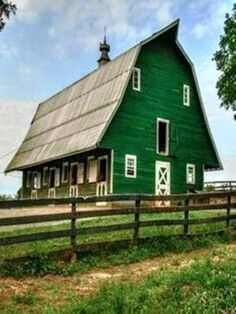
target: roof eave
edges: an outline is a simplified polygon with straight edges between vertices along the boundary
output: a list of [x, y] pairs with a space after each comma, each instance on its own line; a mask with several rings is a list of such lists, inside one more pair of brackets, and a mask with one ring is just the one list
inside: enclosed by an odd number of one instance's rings
[[72, 153], [61, 155], [57, 158], [46, 159], [42, 161], [29, 164], [25, 165], [21, 167], [11, 168], [5, 168], [7, 169], [3, 172], [6, 174], [10, 172], [17, 171], [22, 171], [26, 169], [41, 165], [42, 165], [49, 162], [63, 159], [69, 157], [79, 154], [81, 154], [89, 151], [98, 148], [98, 144], [97, 144], [83, 150], [77, 151]]

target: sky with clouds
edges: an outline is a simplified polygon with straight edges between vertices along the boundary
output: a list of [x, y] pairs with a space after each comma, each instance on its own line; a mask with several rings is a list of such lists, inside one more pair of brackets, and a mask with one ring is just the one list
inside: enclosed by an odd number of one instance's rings
[[217, 96], [215, 85], [218, 75], [212, 57], [218, 47], [219, 37], [223, 30], [223, 24], [226, 12], [231, 12], [233, 5], [233, 0], [139, 0], [33, 0], [12, 0], [18, 7], [17, 14], [11, 18], [5, 29], [0, 34], [0, 193], [15, 193], [20, 186], [21, 180], [19, 172], [9, 174], [5, 176], [3, 172], [14, 152], [10, 153], [21, 143], [32, 119], [38, 103], [52, 95], [97, 67], [97, 60], [99, 56], [98, 45], [103, 38], [104, 26], [107, 26], [107, 36], [111, 49], [110, 57], [113, 58], [174, 20], [180, 18], [179, 40], [195, 65], [196, 70], [210, 126], [225, 170], [205, 174], [206, 180], [236, 180], [236, 126], [232, 112], [219, 108], [220, 101]]

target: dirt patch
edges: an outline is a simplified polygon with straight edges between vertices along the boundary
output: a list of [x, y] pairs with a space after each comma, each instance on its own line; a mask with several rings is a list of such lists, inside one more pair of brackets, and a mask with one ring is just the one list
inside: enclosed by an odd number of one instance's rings
[[123, 264], [118, 266], [101, 269], [94, 269], [83, 275], [77, 274], [68, 277], [49, 275], [42, 278], [29, 278], [16, 280], [9, 278], [0, 280], [0, 309], [1, 303], [10, 304], [15, 295], [31, 293], [41, 304], [48, 303], [63, 304], [67, 302], [74, 302], [83, 296], [89, 295], [98, 291], [102, 284], [109, 282], [134, 282], [139, 280], [151, 273], [157, 273], [164, 270], [176, 272], [181, 270], [184, 267], [190, 267], [195, 261], [199, 261], [208, 256], [213, 263], [223, 263], [226, 255], [236, 252], [236, 240], [232, 243], [227, 245], [222, 245], [213, 249], [202, 249], [188, 253], [174, 254], [170, 254], [164, 257], [159, 257], [128, 265]]

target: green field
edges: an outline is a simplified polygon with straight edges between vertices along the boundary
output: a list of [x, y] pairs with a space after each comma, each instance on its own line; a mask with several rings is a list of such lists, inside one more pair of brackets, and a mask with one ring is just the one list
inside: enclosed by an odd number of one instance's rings
[[[6, 246], [0, 247], [0, 263], [4, 261], [4, 259], [9, 258], [22, 256], [30, 254], [33, 252], [43, 253], [47, 253], [54, 250], [64, 249], [70, 247], [70, 242], [69, 238], [60, 238], [62, 239], [47, 240], [24, 243], [16, 245]], [[116, 240], [128, 238], [132, 239], [133, 233], [133, 229], [129, 230], [103, 233], [91, 235], [82, 235], [77, 237], [77, 242], [78, 244], [103, 241]], [[81, 220], [77, 222], [77, 228], [97, 226], [119, 224], [121, 223], [134, 222], [134, 215], [118, 215], [120, 216], [105, 217]], [[140, 228], [139, 236], [143, 237], [162, 236], [169, 236], [181, 234], [183, 233], [183, 226], [156, 226], [152, 227]], [[70, 222], [57, 225], [49, 226], [43, 226], [31, 227], [22, 229], [10, 230], [6, 232], [0, 232], [0, 238], [19, 235], [41, 232], [69, 229], [70, 227]], [[189, 226], [189, 233], [202, 233], [213, 232], [225, 229], [225, 222], [224, 222], [210, 224], [194, 225]], [[184, 218], [184, 213], [169, 213], [159, 214], [153, 213], [151, 214], [142, 214], [140, 219], [143, 221], [147, 220], [170, 219], [180, 219]], [[191, 212], [189, 218], [205, 218], [225, 215], [225, 211], [219, 210], [217, 211], [207, 211]], [[231, 226], [236, 226], [236, 221], [231, 222]], [[232, 211], [233, 214], [236, 211]]]
[[[9, 266], [9, 274], [4, 276], [0, 280], [0, 313], [8, 313], [82, 313], [175, 313], [234, 313], [236, 309], [236, 256], [235, 233], [226, 233], [220, 236], [205, 236], [198, 237], [193, 240], [172, 240], [149, 243], [135, 248], [131, 247], [121, 248], [107, 252], [98, 252], [93, 254], [81, 256], [79, 261], [73, 265], [55, 263], [39, 255], [17, 270], [13, 266]], [[14, 278], [10, 274], [19, 277]], [[110, 277], [106, 278], [109, 273]]]

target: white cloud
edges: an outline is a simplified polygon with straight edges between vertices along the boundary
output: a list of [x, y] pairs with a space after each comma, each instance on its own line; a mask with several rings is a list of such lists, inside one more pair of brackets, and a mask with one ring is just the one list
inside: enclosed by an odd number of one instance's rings
[[[123, 47], [128, 42], [136, 42], [141, 38], [146, 36], [162, 27], [173, 20], [173, 12], [176, 12], [178, 5], [172, 1], [150, 0], [99, 0], [101, 1], [93, 0], [89, 1], [79, 0], [73, 0], [69, 1], [63, 0], [42, 0], [38, 1], [24, 0], [15, 0], [18, 7], [18, 12], [17, 17], [22, 21], [28, 23], [32, 23], [44, 18], [45, 14], [50, 14], [50, 21], [47, 30], [47, 34], [54, 42], [52, 49], [56, 46], [56, 50], [69, 49], [67, 48], [76, 44], [85, 50], [90, 51], [97, 49], [99, 39], [102, 40], [104, 26], [107, 26], [108, 36], [124, 39]], [[156, 24], [156, 28], [150, 29], [150, 22]]]
[[18, 101], [14, 100], [9, 100], [0, 99], [0, 189], [0, 193], [15, 193], [20, 186], [21, 182], [19, 173], [15, 174], [10, 174], [6, 177], [3, 173], [8, 163], [13, 156], [15, 151], [3, 158], [1, 158], [2, 156], [7, 154], [14, 149], [18, 148], [26, 133], [30, 123], [32, 119], [36, 108], [36, 104], [31, 102]]
[[192, 31], [192, 33], [197, 39], [201, 39], [205, 36], [210, 36], [214, 35], [217, 29], [223, 29], [223, 25], [226, 12], [230, 13], [232, 9], [232, 4], [228, 1], [217, 0], [213, 1], [207, 0], [204, 0], [196, 2], [190, 4], [190, 11], [194, 12], [196, 19], [200, 22], [197, 22]]
[[10, 59], [15, 57], [17, 56], [19, 52], [18, 48], [14, 45], [13, 44], [11, 45], [7, 45], [3, 42], [0, 42], [0, 56], [1, 56], [6, 59]]

